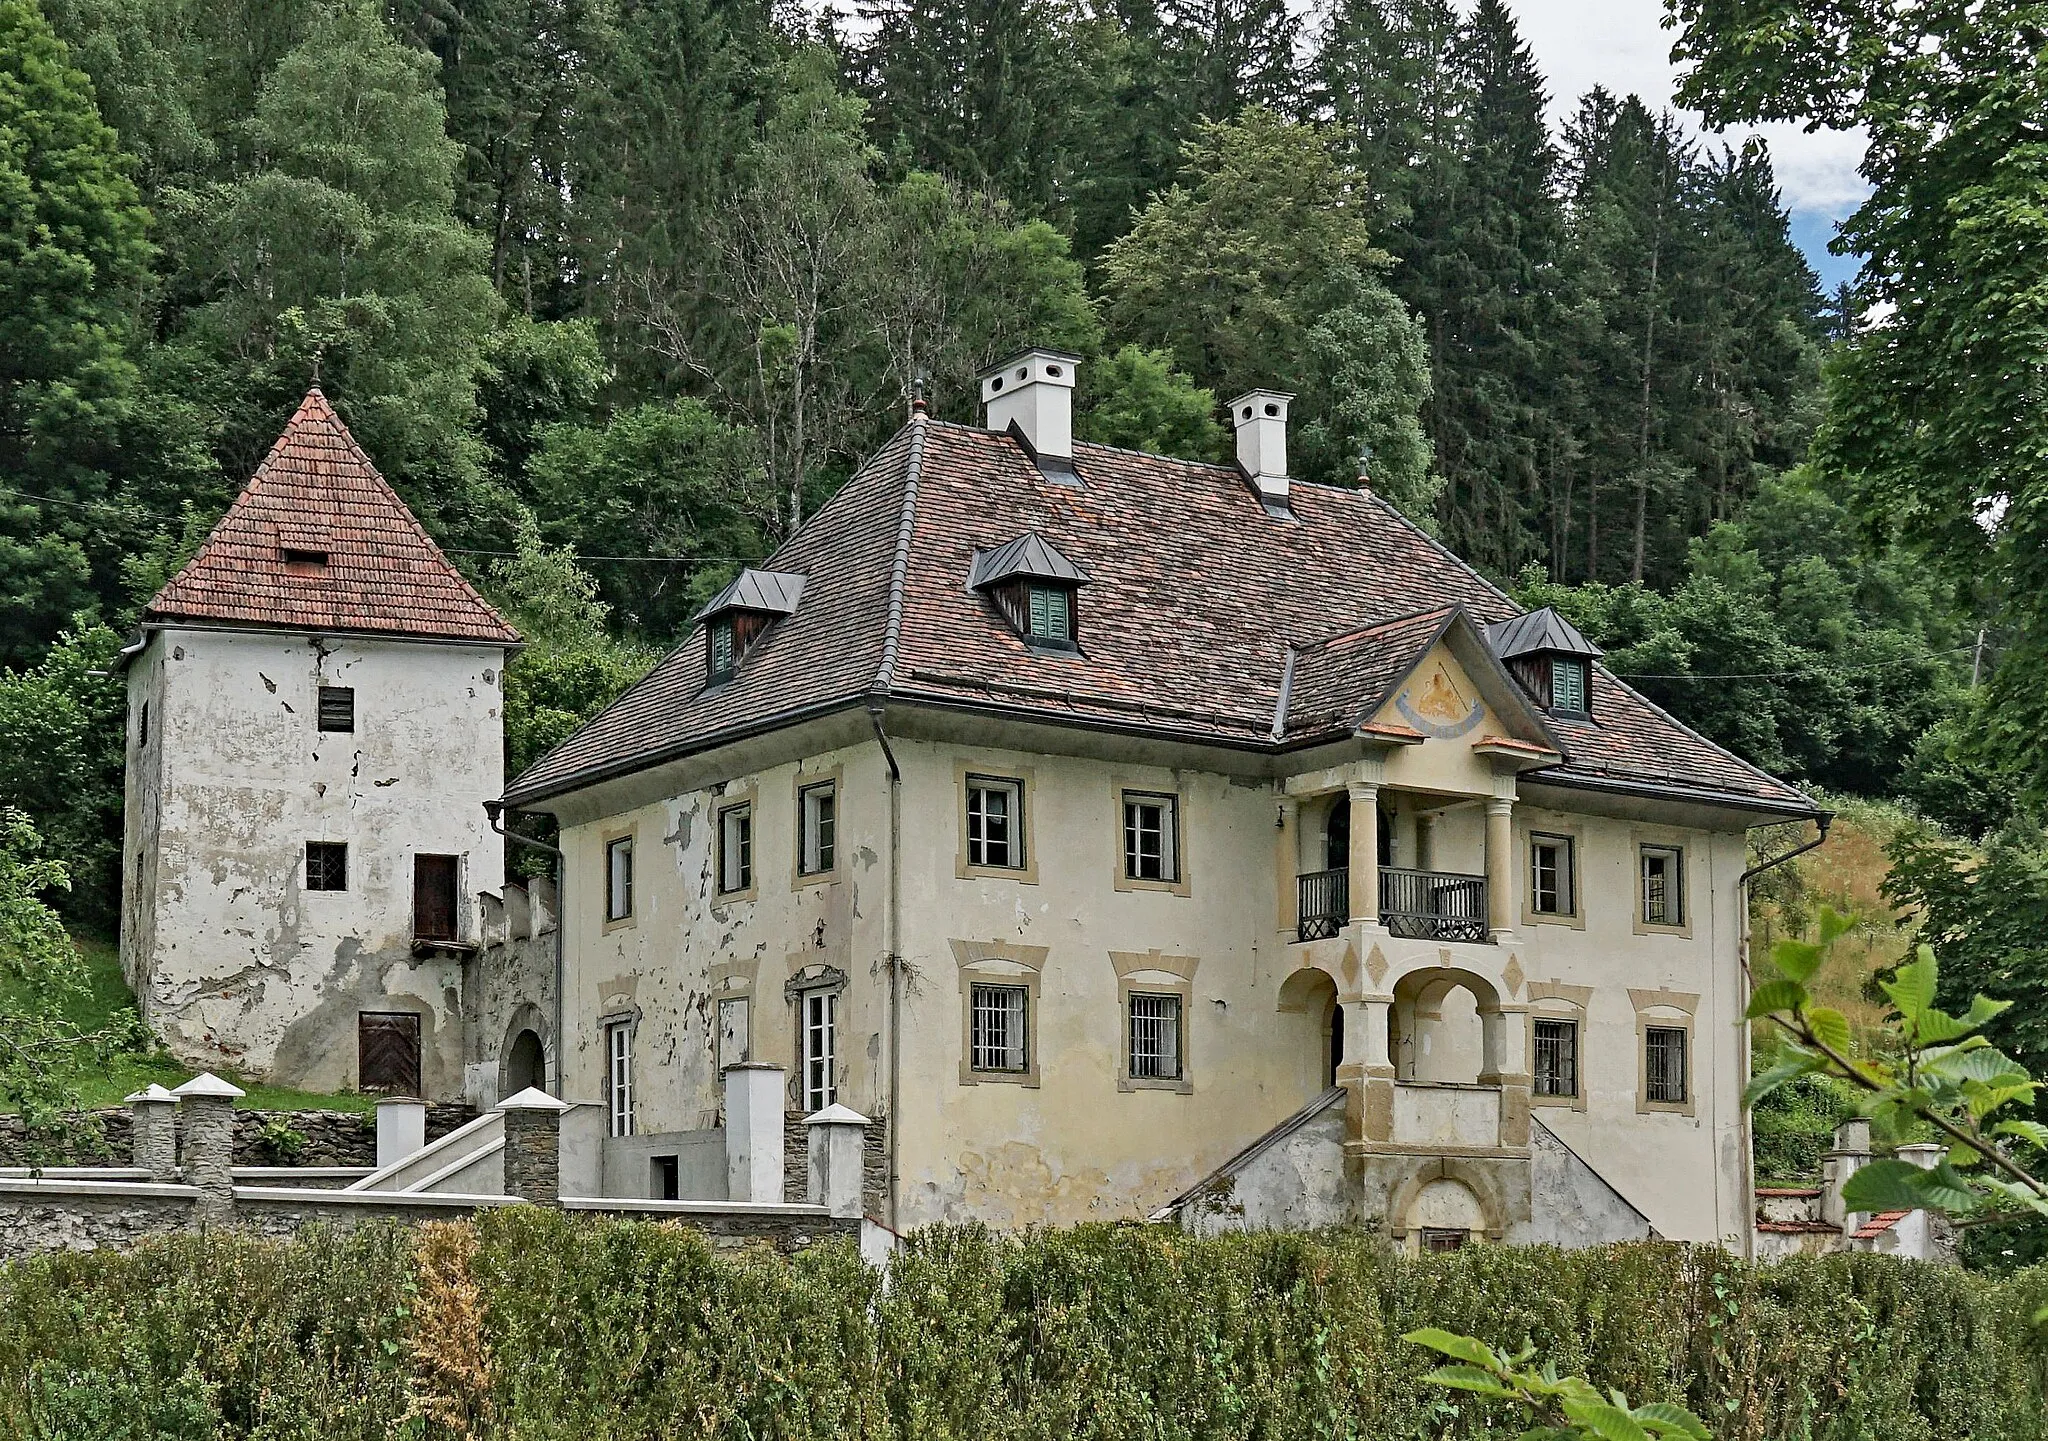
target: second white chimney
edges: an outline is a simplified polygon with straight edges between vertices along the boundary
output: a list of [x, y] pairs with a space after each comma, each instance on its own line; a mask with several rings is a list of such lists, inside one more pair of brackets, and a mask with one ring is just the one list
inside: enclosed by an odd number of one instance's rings
[[986, 425], [989, 430], [1006, 431], [1014, 423], [1037, 456], [1070, 462], [1073, 454], [1072, 397], [1079, 357], [1058, 351], [1033, 349], [1012, 358], [982, 377], [981, 396], [986, 408]]
[[1267, 390], [1252, 390], [1229, 403], [1236, 436], [1237, 459], [1262, 497], [1285, 502], [1289, 487], [1287, 464], [1287, 411], [1294, 394]]

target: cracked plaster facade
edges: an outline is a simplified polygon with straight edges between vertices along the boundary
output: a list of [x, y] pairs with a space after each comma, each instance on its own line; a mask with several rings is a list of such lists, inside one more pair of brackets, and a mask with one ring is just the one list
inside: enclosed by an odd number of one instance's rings
[[[478, 940], [478, 894], [500, 887], [503, 850], [482, 806], [502, 791], [502, 646], [168, 625], [151, 630], [128, 668], [129, 710], [122, 963], [147, 1020], [183, 1063], [322, 1092], [357, 1087], [357, 1018], [362, 1011], [412, 1012], [420, 1017], [423, 1089], [430, 1098], [454, 1099], [462, 1089], [462, 954], [413, 944], [413, 856], [457, 855], [459, 927], [466, 942]], [[347, 889], [312, 892], [305, 887], [306, 842], [342, 841], [348, 845]], [[322, 684], [355, 689], [354, 732], [317, 730], [317, 694]]]

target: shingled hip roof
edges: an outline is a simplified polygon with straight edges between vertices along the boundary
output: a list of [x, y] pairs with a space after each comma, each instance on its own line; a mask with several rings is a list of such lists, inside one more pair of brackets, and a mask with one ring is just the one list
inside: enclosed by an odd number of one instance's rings
[[178, 624], [365, 633], [504, 646], [519, 643], [519, 634], [481, 597], [441, 551], [351, 435], [319, 388], [309, 391], [259, 468], [193, 558], [151, 601], [142, 616], [146, 625]]
[[[1077, 485], [1048, 480], [1013, 436], [917, 416], [764, 565], [806, 575], [802, 609], [766, 632], [729, 682], [707, 690], [707, 647], [683, 644], [632, 690], [514, 781], [507, 798], [524, 805], [832, 709], [887, 699], [1269, 753], [1354, 731], [1386, 684], [1460, 611], [1476, 631], [1522, 614], [1519, 607], [1369, 491], [1295, 483], [1289, 520], [1269, 515], [1237, 469], [1075, 444]], [[1655, 789], [1787, 816], [1814, 812], [1806, 797], [1686, 728], [1596, 665], [1592, 722], [1549, 722], [1565, 760], [1526, 778], [1547, 783]], [[1038, 537], [1089, 580], [1076, 652], [1029, 647], [990, 597], [963, 585], [977, 560], [1027, 535]]]

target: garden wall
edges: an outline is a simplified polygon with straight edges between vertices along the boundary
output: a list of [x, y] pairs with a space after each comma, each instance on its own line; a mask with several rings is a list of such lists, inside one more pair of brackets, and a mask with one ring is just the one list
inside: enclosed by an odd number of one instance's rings
[[[234, 1158], [235, 1166], [291, 1164], [313, 1167], [372, 1166], [375, 1162], [375, 1116], [341, 1111], [237, 1110]], [[90, 1113], [102, 1135], [98, 1148], [83, 1139], [86, 1127], [71, 1127], [59, 1153], [41, 1156], [41, 1164], [52, 1166], [82, 1166], [108, 1163], [125, 1164], [130, 1151], [131, 1114], [127, 1107], [99, 1109]], [[429, 1103], [426, 1123], [428, 1141], [437, 1139], [475, 1118], [476, 1110], [467, 1104]], [[18, 1114], [0, 1114], [0, 1167], [16, 1167], [30, 1164]], [[280, 1120], [304, 1139], [299, 1151], [289, 1157], [280, 1156], [263, 1137], [264, 1127]]]
[[720, 1436], [799, 1441], [902, 1437], [1132, 1441], [1172, 1438], [1508, 1438], [1525, 1422], [1421, 1383], [1433, 1360], [1398, 1337], [1428, 1323], [1514, 1347], [1529, 1339], [1559, 1364], [1643, 1399], [1679, 1400], [1707, 1418], [1725, 1441], [2042, 1440], [2048, 1393], [2024, 1320], [2048, 1301], [2048, 1270], [2000, 1282], [1959, 1270], [1855, 1254], [1749, 1266], [1716, 1250], [1643, 1243], [1581, 1253], [1479, 1246], [1443, 1257], [1407, 1258], [1361, 1237], [1256, 1235], [1197, 1240], [1167, 1228], [1091, 1227], [1002, 1239], [976, 1229], [922, 1231], [897, 1254], [887, 1286], [844, 1242], [785, 1257], [766, 1248], [719, 1253], [704, 1236], [672, 1225], [598, 1221], [525, 1205], [456, 1225], [305, 1232], [287, 1245], [227, 1234], [149, 1242], [130, 1255], [53, 1256], [0, 1269], [0, 1435], [40, 1436], [585, 1438]]

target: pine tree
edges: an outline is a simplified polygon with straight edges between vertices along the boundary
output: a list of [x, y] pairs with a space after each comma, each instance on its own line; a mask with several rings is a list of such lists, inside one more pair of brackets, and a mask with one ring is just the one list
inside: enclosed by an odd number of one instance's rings
[[1284, 0], [1159, 0], [1167, 55], [1185, 106], [1192, 115], [1214, 121], [1230, 120], [1248, 107], [1261, 107], [1289, 117], [1300, 114], [1301, 89], [1296, 53], [1302, 22]]
[[0, 0], [0, 288], [0, 487], [0, 665], [27, 662], [71, 613], [94, 599], [87, 550], [108, 526], [92, 507], [107, 497], [137, 379], [128, 352], [132, 320], [151, 260], [146, 215], [131, 177], [133, 165], [95, 109], [92, 89], [31, 0]]

